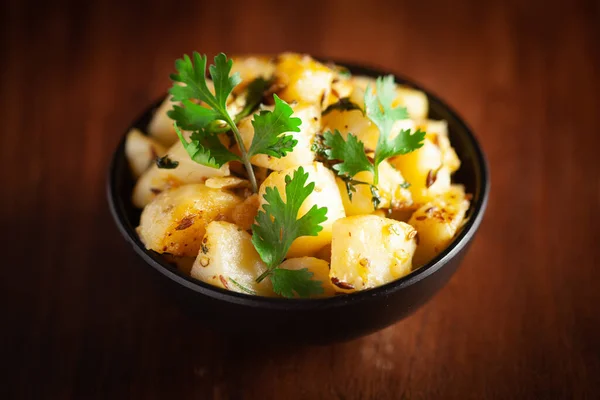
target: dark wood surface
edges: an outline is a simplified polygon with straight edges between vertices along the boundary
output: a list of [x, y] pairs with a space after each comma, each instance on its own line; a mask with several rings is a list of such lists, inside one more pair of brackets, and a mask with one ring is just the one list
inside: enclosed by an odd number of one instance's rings
[[[2, 35], [0, 73], [0, 213], [3, 254], [0, 298], [2, 308], [0, 398], [279, 399], [600, 398], [600, 155], [600, 7], [598, 2], [440, 1], [301, 2], [286, 6], [281, 1], [221, 2], [149, 2], [146, 6], [97, 0], [61, 2], [4, 2], [0, 11]], [[368, 337], [327, 347], [266, 348], [242, 341], [233, 342], [202, 328], [202, 321], [189, 320], [160, 289], [147, 269], [121, 239], [108, 213], [104, 186], [108, 159], [131, 119], [166, 90], [174, 58], [193, 50], [209, 53], [273, 53], [290, 50], [378, 65], [415, 79], [453, 105], [475, 129], [491, 162], [492, 193], [485, 221], [459, 272], [433, 300], [408, 319]]]

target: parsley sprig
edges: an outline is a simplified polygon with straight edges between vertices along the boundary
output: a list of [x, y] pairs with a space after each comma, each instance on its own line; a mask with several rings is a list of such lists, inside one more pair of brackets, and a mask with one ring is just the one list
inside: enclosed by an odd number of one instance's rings
[[[239, 73], [231, 74], [233, 61], [222, 53], [214, 57], [214, 64], [209, 66], [209, 71], [214, 87], [214, 95], [207, 85], [206, 72], [207, 57], [194, 51], [193, 60], [187, 55], [175, 62], [177, 73], [170, 76], [174, 84], [169, 91], [174, 102], [181, 102], [181, 106], [175, 105], [168, 115], [175, 123], [175, 129], [187, 152], [195, 162], [217, 169], [227, 162], [235, 160], [240, 161], [244, 164], [254, 192], [258, 191], [255, 174], [249, 157], [256, 154], [268, 154], [275, 157], [282, 157], [292, 150], [297, 142], [289, 135], [281, 135], [286, 132], [298, 132], [301, 121], [297, 118], [292, 118], [292, 109], [288, 104], [275, 96], [276, 107], [274, 111], [264, 111], [255, 116], [253, 123], [255, 130], [254, 138], [250, 150], [246, 148], [236, 124], [239, 120], [231, 116], [227, 108], [227, 100], [232, 91], [241, 81]], [[222, 130], [223, 123], [231, 130], [240, 150], [241, 156], [234, 154], [220, 142], [218, 135]], [[247, 105], [241, 113], [250, 113], [260, 97], [255, 92], [266, 87], [265, 81], [257, 81], [248, 95], [252, 94], [253, 98], [247, 98]], [[188, 143], [180, 129], [193, 132]]]
[[374, 93], [368, 85], [365, 94], [365, 113], [378, 128], [380, 132], [375, 152], [374, 161], [374, 173], [373, 184], [378, 185], [378, 167], [381, 162], [388, 158], [409, 153], [423, 146], [423, 141], [426, 133], [418, 129], [412, 134], [410, 129], [403, 129], [392, 139], [391, 134], [395, 121], [402, 120], [408, 118], [408, 113], [406, 107], [398, 107], [392, 108], [393, 101], [396, 96], [396, 89], [393, 76], [389, 75], [384, 77], [378, 77], [376, 81], [376, 93]]
[[266, 187], [264, 198], [266, 202], [256, 216], [256, 222], [252, 227], [252, 241], [261, 258], [267, 265], [267, 270], [255, 280], [260, 283], [265, 278], [270, 277], [275, 292], [286, 297], [292, 297], [295, 293], [301, 297], [307, 297], [313, 294], [320, 294], [324, 292], [321, 282], [312, 280], [313, 273], [304, 268], [299, 270], [286, 270], [277, 267], [281, 264], [295, 239], [302, 236], [315, 236], [323, 229], [320, 224], [327, 220], [327, 208], [314, 205], [303, 217], [298, 218], [298, 213], [302, 204], [313, 191], [315, 186], [314, 182], [307, 183], [308, 175], [301, 166], [290, 176], [285, 176], [285, 186], [286, 202], [284, 202], [278, 189], [273, 187]]
[[421, 147], [426, 133], [418, 129], [414, 133], [409, 129], [402, 129], [395, 137], [391, 138], [391, 132], [396, 121], [408, 118], [406, 107], [391, 107], [396, 94], [394, 79], [392, 75], [384, 77], [379, 77], [376, 81], [376, 93], [368, 86], [365, 93], [365, 113], [379, 129], [379, 135], [373, 160], [366, 156], [363, 143], [354, 135], [349, 133], [345, 140], [337, 129], [334, 133], [328, 132], [323, 133], [323, 142], [326, 147], [322, 153], [330, 160], [340, 161], [332, 167], [341, 177], [351, 178], [359, 172], [366, 171], [373, 173], [373, 185], [378, 185], [379, 165], [387, 158], [409, 153]]

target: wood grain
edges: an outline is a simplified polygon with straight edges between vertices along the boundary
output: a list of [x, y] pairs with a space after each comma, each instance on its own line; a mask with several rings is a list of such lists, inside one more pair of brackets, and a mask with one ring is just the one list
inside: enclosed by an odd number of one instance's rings
[[[0, 10], [1, 41], [0, 152], [0, 217], [4, 250], [0, 297], [2, 306], [0, 398], [72, 399], [163, 398], [267, 399], [598, 398], [600, 394], [600, 210], [599, 138], [600, 112], [600, 7], [597, 1], [546, 2], [456, 1], [284, 2], [269, 0], [246, 2], [181, 2], [149, 1], [143, 6], [128, 2], [89, 1], [33, 2], [4, 1]], [[196, 49], [208, 53], [272, 53], [289, 50], [378, 65], [415, 79], [453, 105], [476, 131], [490, 160], [493, 185], [487, 216], [464, 264], [444, 290], [413, 316], [392, 327], [362, 339], [327, 347], [255, 348], [252, 343], [233, 342], [203, 329], [201, 321], [190, 320], [159, 290], [152, 277], [120, 237], [107, 211], [104, 188], [108, 159], [127, 125], [142, 109], [166, 90], [174, 58]]]

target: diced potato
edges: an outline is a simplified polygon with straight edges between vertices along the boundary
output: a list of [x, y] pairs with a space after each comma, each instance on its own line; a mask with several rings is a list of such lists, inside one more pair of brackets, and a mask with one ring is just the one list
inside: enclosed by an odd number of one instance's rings
[[415, 267], [422, 266], [431, 260], [446, 248], [451, 242], [464, 220], [465, 214], [469, 207], [469, 202], [465, 197], [464, 188], [460, 185], [452, 185], [451, 189], [443, 195], [424, 205], [413, 214], [409, 222], [418, 232], [418, 245], [414, 257], [414, 263]]
[[208, 178], [215, 177], [221, 177], [229, 175], [229, 168], [228, 164], [223, 165], [220, 169], [216, 169], [201, 165], [193, 161], [188, 154], [182, 144], [179, 141], [168, 150], [167, 154], [171, 160], [179, 162], [179, 165], [173, 169], [162, 169], [154, 165], [144, 172], [136, 184], [133, 191], [132, 200], [133, 204], [138, 208], [142, 208], [152, 201], [158, 194], [167, 189], [172, 188], [191, 183], [204, 183]]
[[[326, 221], [320, 225], [323, 227], [317, 236], [306, 236], [297, 238], [292, 244], [287, 256], [289, 258], [294, 257], [313, 256], [315, 252], [331, 242], [331, 231], [333, 223], [340, 218], [346, 217], [341, 197], [332, 172], [319, 162], [303, 166], [305, 172], [309, 174], [308, 178], [308, 182], [314, 182], [316, 186], [314, 190], [303, 203], [298, 214], [298, 219], [306, 213], [315, 205], [318, 207], [327, 207]], [[260, 187], [259, 196], [261, 207], [265, 202], [264, 197], [266, 187], [273, 187], [277, 188], [283, 200], [286, 201], [285, 182], [285, 177], [288, 175], [292, 176], [294, 172], [297, 168], [291, 168], [281, 171], [276, 171], [270, 174]]]
[[416, 121], [416, 125], [428, 134], [432, 134], [439, 135], [448, 136], [448, 126], [447, 121], [443, 120], [435, 120], [428, 119]]
[[249, 56], [247, 57], [232, 57], [233, 65], [230, 74], [239, 73], [242, 80], [234, 90], [235, 93], [239, 93], [247, 87], [247, 85], [257, 78], [261, 77], [268, 81], [271, 78], [275, 71], [275, 65], [272, 58], [263, 56]]
[[[426, 95], [424, 92], [401, 85], [397, 85], [396, 91], [397, 95], [395, 100], [393, 101], [392, 106], [396, 107], [400, 105], [406, 107], [411, 119], [425, 119], [428, 114], [428, 100]], [[351, 79], [355, 88], [351, 98], [352, 101], [364, 108], [364, 93], [367, 86], [368, 86], [375, 91], [375, 78], [360, 76], [353, 76]]]
[[260, 204], [259, 199], [257, 194], [255, 194], [250, 196], [243, 201], [234, 208], [232, 215], [232, 221], [241, 228], [245, 230], [250, 230], [255, 220]]
[[345, 98], [349, 98], [353, 91], [353, 86], [351, 80], [348, 78], [337, 76], [335, 76], [331, 88], [331, 92], [326, 104], [324, 108], [339, 101], [340, 99]]
[[[412, 204], [411, 194], [409, 190], [401, 187], [405, 181], [401, 173], [390, 165], [387, 161], [383, 161], [379, 166], [379, 177], [378, 192], [380, 200], [379, 208], [401, 208], [409, 206]], [[341, 194], [345, 211], [347, 216], [373, 213], [375, 210], [373, 206], [371, 189], [369, 185], [361, 184], [355, 185], [356, 191], [352, 193], [352, 200], [350, 200], [346, 186], [342, 179], [336, 177], [336, 181]], [[373, 174], [368, 171], [362, 171], [355, 175], [353, 179], [371, 184], [373, 181]]]
[[250, 183], [248, 180], [244, 179], [234, 176], [226, 176], [224, 177], [215, 177], [206, 179], [205, 185], [211, 188], [220, 189], [234, 189], [239, 188], [250, 187]]
[[450, 186], [450, 170], [446, 167], [442, 167], [442, 153], [439, 148], [430, 140], [426, 138], [422, 147], [410, 153], [390, 159], [390, 163], [399, 170], [401, 171], [402, 175], [411, 185], [409, 189], [415, 204], [423, 204], [431, 200], [435, 197], [449, 190]]
[[405, 223], [373, 215], [361, 215], [348, 217], [336, 221], [333, 226], [332, 254], [331, 261], [330, 278], [337, 291], [348, 293], [379, 286], [397, 279], [411, 272], [412, 259], [416, 246], [415, 236], [416, 232], [414, 228]]
[[423, 119], [427, 117], [428, 113], [428, 100], [426, 94], [422, 91], [399, 85], [396, 90], [397, 96], [395, 100], [392, 104], [393, 108], [401, 105], [407, 108], [410, 117], [413, 119]]
[[322, 64], [312, 59], [311, 56], [292, 53], [286, 53], [277, 57], [275, 75], [276, 85], [283, 88], [277, 95], [288, 102], [294, 101], [311, 103], [322, 107], [328, 104], [328, 99], [331, 91], [331, 87], [334, 76], [334, 71]]
[[309, 271], [313, 273], [313, 277], [310, 279], [317, 281], [321, 281], [324, 292], [320, 295], [310, 296], [313, 297], [332, 297], [336, 292], [329, 278], [329, 263], [321, 259], [312, 257], [301, 257], [299, 258], [292, 258], [288, 259], [281, 264], [279, 268], [290, 270], [300, 270], [305, 268]]
[[234, 207], [241, 202], [240, 198], [226, 191], [208, 188], [203, 184], [190, 184], [166, 191], [157, 196], [152, 202], [145, 207], [141, 215], [138, 231], [140, 238], [147, 248], [160, 253], [169, 253], [176, 256], [196, 256], [201, 246], [201, 241], [208, 223], [214, 220], [230, 220]]
[[443, 164], [449, 169], [450, 173], [452, 173], [458, 170], [460, 166], [460, 160], [457, 155], [454, 149], [451, 145], [448, 136], [442, 135], [438, 135], [437, 139], [439, 148], [442, 152], [443, 158]]
[[[278, 158], [264, 154], [260, 154], [253, 156], [251, 160], [252, 164], [274, 170], [282, 170], [312, 163], [315, 159], [315, 155], [311, 148], [316, 134], [320, 129], [320, 117], [321, 113], [319, 107], [305, 103], [292, 105], [294, 112], [293, 117], [301, 118], [302, 122], [300, 128], [300, 132], [290, 132], [286, 134], [293, 136], [298, 142], [295, 146], [292, 152], [288, 153], [282, 158]], [[251, 122], [254, 116], [249, 116], [240, 122], [238, 127], [241, 136], [246, 148], [250, 147], [254, 134], [254, 128]]]
[[162, 156], [167, 152], [166, 148], [151, 138], [145, 135], [137, 129], [132, 128], [127, 135], [125, 143], [125, 154], [128, 160], [133, 175], [136, 179], [145, 171], [149, 168], [157, 156]]
[[[171, 96], [167, 96], [160, 106], [156, 109], [152, 118], [149, 123], [147, 128], [149, 136], [153, 138], [165, 147], [169, 147], [178, 141], [178, 137], [174, 129], [173, 124], [174, 121], [169, 118], [167, 114], [172, 109], [174, 104], [180, 105], [179, 101], [176, 103], [172, 102]], [[227, 101], [228, 105], [228, 111], [234, 115], [243, 108], [244, 104], [236, 103], [232, 103], [234, 96], [229, 96]], [[206, 82], [210, 91], [214, 94], [214, 85], [211, 80], [207, 79]]]
[[[363, 115], [362, 111], [358, 110], [344, 111], [334, 110], [323, 116], [322, 121], [323, 131], [329, 130], [333, 132], [337, 129], [346, 140], [348, 133], [351, 133], [364, 143], [366, 151], [374, 151], [376, 147], [379, 136], [379, 131], [376, 125], [367, 117]], [[397, 136], [401, 129], [414, 129], [415, 125], [414, 121], [408, 119], [396, 121], [389, 136], [392, 138]]]
[[442, 120], [422, 120], [416, 122], [416, 126], [427, 133], [427, 138], [432, 142], [438, 146], [442, 154], [442, 162], [444, 166], [448, 167], [451, 173], [455, 172], [460, 166], [460, 161], [454, 149], [451, 145], [448, 135], [448, 125], [446, 121]]
[[170, 96], [167, 97], [156, 110], [148, 126], [148, 135], [164, 146], [169, 147], [179, 140], [173, 126], [173, 121], [167, 116], [167, 112], [173, 108], [173, 103]]
[[270, 280], [265, 278], [261, 283], [256, 283], [255, 279], [263, 273], [267, 268], [251, 242], [251, 235], [234, 224], [222, 221], [213, 221], [206, 228], [206, 233], [202, 241], [202, 245], [192, 268], [191, 276], [197, 279], [218, 287], [242, 293], [269, 296], [274, 296]]

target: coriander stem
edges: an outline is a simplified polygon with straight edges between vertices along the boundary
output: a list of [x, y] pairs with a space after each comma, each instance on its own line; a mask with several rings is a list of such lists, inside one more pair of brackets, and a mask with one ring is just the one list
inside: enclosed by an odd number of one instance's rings
[[374, 162], [373, 165], [373, 184], [374, 186], [378, 185], [378, 176], [379, 164], [378, 162]]
[[269, 268], [261, 274], [255, 281], [258, 283], [259, 283], [267, 277], [271, 272], [273, 268]]
[[256, 178], [251, 164], [249, 159], [247, 150], [244, 144], [238, 129], [235, 123], [228, 114], [224, 114], [225, 120], [231, 128], [232, 131], [240, 149], [241, 155], [242, 160], [247, 171], [252, 187], [254, 193], [258, 193], [258, 188]]

